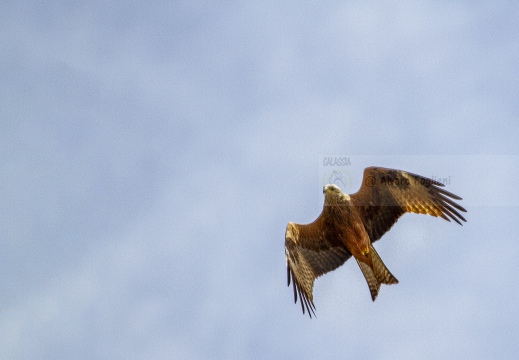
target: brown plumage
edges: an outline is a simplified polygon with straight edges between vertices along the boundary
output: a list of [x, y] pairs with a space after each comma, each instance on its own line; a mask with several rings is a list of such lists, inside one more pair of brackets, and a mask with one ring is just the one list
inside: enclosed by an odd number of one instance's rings
[[310, 316], [315, 313], [312, 290], [316, 278], [339, 267], [353, 255], [367, 281], [373, 302], [377, 297], [381, 284], [394, 284], [399, 282], [389, 271], [382, 261], [372, 244], [383, 236], [404, 213], [409, 212], [438, 216], [448, 221], [453, 220], [461, 225], [460, 220], [466, 221], [458, 211], [467, 211], [451, 199], [461, 200], [461, 198], [443, 189], [442, 183], [417, 175], [403, 171], [376, 167], [365, 168], [361, 187], [357, 193], [350, 195], [345, 194], [335, 185], [326, 185], [323, 190], [325, 197], [323, 210], [319, 217], [311, 224], [302, 225], [291, 222], [287, 225], [285, 240], [288, 286], [293, 279], [294, 302], [299, 296], [303, 312], [307, 311]]

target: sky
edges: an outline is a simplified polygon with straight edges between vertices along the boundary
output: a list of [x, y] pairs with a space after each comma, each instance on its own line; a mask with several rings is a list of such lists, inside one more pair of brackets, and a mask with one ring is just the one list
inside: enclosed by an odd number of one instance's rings
[[[516, 358], [519, 354], [518, 243], [519, 65], [519, 3], [510, 1], [353, 1], [343, 2], [157, 1], [65, 2], [5, 1], [0, 6], [0, 106], [0, 358], [5, 359], [258, 359], [355, 358], [388, 359]], [[287, 222], [310, 223], [322, 210], [322, 184], [329, 172], [322, 159], [347, 157], [349, 164], [340, 174], [353, 185], [367, 165], [386, 166], [446, 179], [446, 189], [464, 198], [459, 203], [468, 210], [463, 226], [425, 215], [406, 215], [374, 246], [400, 284], [383, 287], [374, 303], [360, 270], [353, 260], [315, 281], [316, 319], [303, 315], [286, 283], [284, 234]]]

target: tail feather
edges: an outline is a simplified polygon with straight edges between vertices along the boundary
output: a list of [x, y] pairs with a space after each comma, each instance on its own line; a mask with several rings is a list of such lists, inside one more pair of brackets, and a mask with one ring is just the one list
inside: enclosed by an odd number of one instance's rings
[[371, 244], [369, 253], [371, 265], [357, 259], [356, 259], [359, 266], [368, 284], [373, 302], [375, 300], [382, 284], [395, 284], [399, 282], [391, 273], [387, 268], [374, 248]]
[[363, 262], [356, 259], [359, 266], [368, 284], [368, 286], [370, 290], [372, 301], [375, 301], [381, 286], [381, 283], [378, 281], [369, 265]]
[[384, 263], [373, 246], [374, 245], [370, 245], [370, 250], [369, 252], [373, 266], [373, 271], [375, 276], [380, 283], [387, 284], [397, 284], [398, 280], [393, 276]]

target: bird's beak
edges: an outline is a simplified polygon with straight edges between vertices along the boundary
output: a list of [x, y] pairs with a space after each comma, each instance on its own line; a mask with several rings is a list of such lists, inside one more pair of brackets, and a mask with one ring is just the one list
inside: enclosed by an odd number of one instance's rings
[[323, 186], [323, 194], [325, 194], [327, 189], [327, 186]]

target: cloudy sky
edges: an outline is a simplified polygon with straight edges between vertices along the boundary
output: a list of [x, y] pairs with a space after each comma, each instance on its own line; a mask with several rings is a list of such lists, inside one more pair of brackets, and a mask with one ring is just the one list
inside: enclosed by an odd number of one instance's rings
[[[519, 53], [519, 3], [503, 1], [418, 1], [284, 2], [174, 1], [49, 2], [8, 1], [0, 5], [0, 269], [0, 358], [5, 359], [333, 359], [356, 358], [390, 359], [513, 358], [519, 355], [518, 255]], [[346, 177], [357, 178], [366, 165], [398, 167], [419, 174], [449, 179], [447, 189], [465, 198], [461, 203], [468, 209], [464, 226], [421, 215], [404, 216], [375, 247], [400, 284], [383, 287], [374, 304], [358, 266], [353, 261], [317, 280], [314, 291], [317, 318], [304, 317], [285, 281], [284, 233], [287, 222], [313, 222], [322, 208], [323, 156], [348, 157], [352, 165]]]

